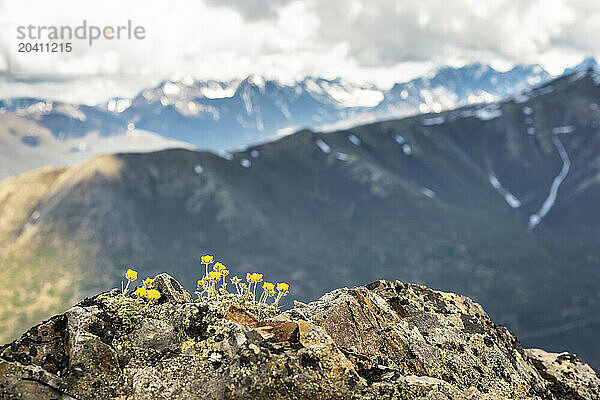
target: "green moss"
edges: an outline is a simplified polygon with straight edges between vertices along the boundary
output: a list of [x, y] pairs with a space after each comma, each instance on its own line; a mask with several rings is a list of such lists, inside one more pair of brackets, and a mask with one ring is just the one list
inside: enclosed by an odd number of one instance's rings
[[121, 294], [113, 297], [107, 296], [99, 296], [98, 299], [102, 301], [111, 311], [116, 312], [121, 319], [123, 324], [128, 327], [132, 327], [136, 325], [140, 319], [143, 312], [147, 304], [143, 299], [127, 297], [125, 295]]
[[237, 294], [227, 293], [229, 294], [221, 294], [216, 298], [197, 300], [194, 302], [201, 303], [215, 306], [219, 308], [226, 309], [231, 304], [239, 305], [255, 315], [260, 319], [271, 318], [275, 316], [281, 312], [279, 308], [273, 304], [259, 303], [253, 300]]

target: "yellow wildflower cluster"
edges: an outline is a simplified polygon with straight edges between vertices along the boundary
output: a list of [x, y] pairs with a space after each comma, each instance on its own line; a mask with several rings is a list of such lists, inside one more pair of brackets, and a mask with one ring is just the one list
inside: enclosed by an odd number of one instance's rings
[[[121, 292], [116, 295], [108, 294], [100, 295], [98, 298], [121, 318], [123, 324], [132, 328], [138, 322], [144, 310], [151, 305], [152, 302], [161, 298], [161, 292], [153, 287], [154, 281], [151, 277], [142, 281], [143, 286], [135, 289], [134, 296], [128, 296], [128, 291], [131, 283], [138, 279], [138, 272], [130, 268], [124, 273], [124, 277], [127, 283], [121, 282]], [[144, 299], [151, 300], [146, 302]]]
[[[159, 291], [153, 288], [152, 287], [154, 280], [148, 277], [143, 282], [144, 287], [139, 287], [134, 291], [135, 295], [139, 298], [147, 298], [153, 301], [160, 299], [161, 295]], [[125, 296], [129, 288], [130, 283], [137, 280], [138, 272], [132, 269], [128, 269], [125, 274], [127, 281], [127, 283], [124, 288], [122, 282], [122, 294]]]
[[[213, 255], [208, 254], [201, 256], [201, 262], [205, 267], [205, 276], [197, 282], [197, 294], [200, 300], [210, 300], [223, 296], [232, 295], [244, 300], [251, 301], [257, 304], [267, 304], [268, 298], [273, 298], [273, 305], [277, 308], [282, 297], [288, 294], [289, 290], [289, 285], [283, 281], [277, 284], [263, 281], [263, 274], [257, 273], [246, 273], [246, 284], [238, 276], [233, 276], [228, 280], [235, 286], [235, 292], [231, 293], [227, 291], [227, 277], [230, 273], [226, 265], [220, 262], [213, 263], [212, 271], [209, 267], [214, 261]], [[257, 301], [256, 291], [259, 282], [262, 282], [262, 293]], [[220, 282], [220, 288], [215, 287]]]

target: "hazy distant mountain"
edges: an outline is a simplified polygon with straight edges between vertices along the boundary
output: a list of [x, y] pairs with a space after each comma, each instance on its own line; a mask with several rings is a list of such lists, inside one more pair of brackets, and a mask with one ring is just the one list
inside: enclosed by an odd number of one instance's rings
[[63, 103], [51, 102], [39, 99], [20, 99], [0, 100], [0, 179], [47, 165], [68, 165], [87, 160], [96, 155], [124, 151], [152, 151], [175, 147], [194, 147], [184, 142], [166, 139], [158, 134], [137, 129], [122, 119], [109, 114], [95, 107], [85, 106], [76, 106]]
[[[351, 123], [370, 121], [454, 108], [460, 105], [495, 101], [539, 83], [549, 78], [549, 74], [539, 66], [518, 66], [507, 72], [500, 72], [482, 64], [474, 64], [459, 68], [443, 68], [433, 72], [426, 77], [395, 85], [389, 90], [385, 91], [373, 86], [361, 86], [339, 79], [308, 78], [293, 84], [284, 84], [251, 76], [240, 82], [178, 82], [166, 81], [157, 87], [142, 92], [122, 114], [142, 129], [159, 133], [163, 136], [191, 143], [202, 149], [217, 150], [229, 150], [271, 139], [281, 130], [292, 127], [318, 129], [342, 122]], [[117, 99], [111, 103], [113, 109]]]
[[[507, 72], [499, 72], [485, 65], [475, 64], [459, 68], [443, 68], [425, 77], [399, 84], [386, 91], [371, 85], [357, 85], [342, 79], [307, 78], [298, 82], [286, 84], [255, 77], [229, 82], [184, 80], [163, 82], [155, 88], [145, 90], [132, 99], [117, 98], [97, 106], [78, 105], [35, 98], [0, 99], [0, 179], [45, 165], [67, 165], [90, 158], [98, 154], [117, 151], [147, 151], [173, 147], [173, 139], [181, 145], [216, 151], [230, 150], [265, 141], [301, 128], [326, 129], [383, 119], [454, 108], [459, 105], [494, 101], [547, 79], [548, 75], [540, 66], [519, 66]], [[132, 137], [133, 130], [139, 134]]]
[[210, 250], [239, 274], [259, 270], [271, 279], [291, 282], [293, 298], [311, 298], [331, 288], [385, 278], [416, 282], [467, 294], [481, 302], [495, 319], [508, 325], [529, 345], [576, 352], [596, 367], [600, 366], [597, 332], [600, 328], [600, 219], [597, 209], [600, 199], [600, 75], [588, 71], [564, 77], [500, 103], [464, 107], [457, 110], [378, 123], [327, 134], [304, 131], [224, 157], [210, 153], [181, 150], [103, 156], [73, 168], [45, 168], [0, 183], [0, 266], [1, 293], [0, 314], [5, 339], [17, 330], [66, 306], [87, 292], [118, 285], [124, 266], [136, 265], [146, 273], [167, 270], [192, 288], [201, 271], [197, 255]]
[[291, 85], [287, 85], [254, 77], [250, 77], [240, 82], [223, 83], [219, 82], [194, 82], [188, 85], [181, 82], [163, 82], [160, 86], [142, 92], [122, 114], [141, 128], [159, 133], [164, 136], [184, 140], [204, 149], [219, 150], [228, 150], [275, 137], [278, 130], [288, 127], [313, 126], [331, 122], [347, 117], [348, 110], [352, 108], [341, 99], [337, 100], [332, 95], [349, 91], [356, 91], [359, 95], [365, 91], [373, 91], [382, 96], [377, 90], [355, 86], [339, 81], [328, 81], [321, 79], [306, 79]]
[[541, 83], [549, 78], [549, 74], [539, 65], [523, 66], [517, 66], [507, 72], [499, 72], [487, 65], [479, 64], [473, 64], [458, 68], [442, 68], [425, 76], [406, 83], [399, 83], [386, 93], [383, 101], [376, 108], [378, 115], [385, 115], [396, 114], [403, 116], [410, 114], [430, 112], [439, 112], [443, 110], [455, 108], [460, 105], [491, 102], [496, 101]]

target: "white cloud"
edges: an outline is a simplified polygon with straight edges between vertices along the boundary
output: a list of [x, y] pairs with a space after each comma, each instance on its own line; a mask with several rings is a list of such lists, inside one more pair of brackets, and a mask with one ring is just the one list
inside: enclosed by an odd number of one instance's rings
[[[587, 55], [600, 55], [600, 3], [596, 0], [444, 0], [217, 0], [143, 1], [99, 0], [83, 2], [79, 0], [0, 0], [0, 71], [10, 68], [13, 73], [79, 75], [110, 74], [128, 74], [154, 81], [159, 77], [188, 74], [198, 78], [229, 79], [255, 73], [287, 80], [309, 75], [340, 76], [359, 81], [371, 81], [384, 86], [410, 78], [436, 65], [456, 65], [476, 61], [508, 66], [515, 63], [541, 63], [555, 74]], [[21, 25], [79, 25], [84, 18], [92, 25], [122, 25], [129, 20], [146, 28], [147, 36], [144, 40], [99, 41], [92, 46], [77, 41], [71, 54], [20, 54], [16, 52], [16, 26]]]
[[[539, 55], [548, 50], [572, 27], [589, 18], [590, 14], [580, 13], [573, 1], [563, 0], [453, 0], [441, 2], [437, 0], [406, 1], [400, 2], [392, 0], [354, 0], [363, 3], [363, 12], [356, 16], [344, 9], [345, 0], [330, 0], [326, 2], [315, 0], [311, 8], [328, 24], [321, 26], [320, 35], [324, 41], [331, 42], [345, 41], [349, 43], [349, 57], [356, 59], [361, 65], [393, 65], [405, 61], [433, 61], [437, 63], [452, 61], [488, 60], [498, 58], [513, 62], [536, 62]], [[583, 45], [580, 50], [595, 52], [600, 51], [600, 45], [590, 40], [587, 47]], [[600, 5], [589, 7], [588, 12], [600, 15]], [[600, 31], [600, 26], [588, 27]]]

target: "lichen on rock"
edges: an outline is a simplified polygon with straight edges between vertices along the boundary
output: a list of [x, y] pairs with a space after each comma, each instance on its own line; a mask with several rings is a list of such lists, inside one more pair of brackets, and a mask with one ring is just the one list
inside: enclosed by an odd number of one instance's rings
[[525, 350], [505, 327], [493, 323], [478, 304], [463, 296], [435, 291], [420, 285], [380, 281], [361, 287], [337, 289], [308, 304], [298, 303], [291, 309], [280, 314], [260, 317], [235, 302], [193, 302], [190, 295], [170, 276], [162, 274], [154, 279], [164, 298], [143, 308], [135, 325], [124, 324], [116, 311], [107, 306], [106, 299], [119, 294], [110, 292], [86, 300], [67, 311], [29, 330], [18, 340], [2, 347], [0, 358], [0, 398], [119, 399], [507, 399], [600, 399], [600, 378], [586, 363], [567, 353], [555, 354], [535, 349]]

